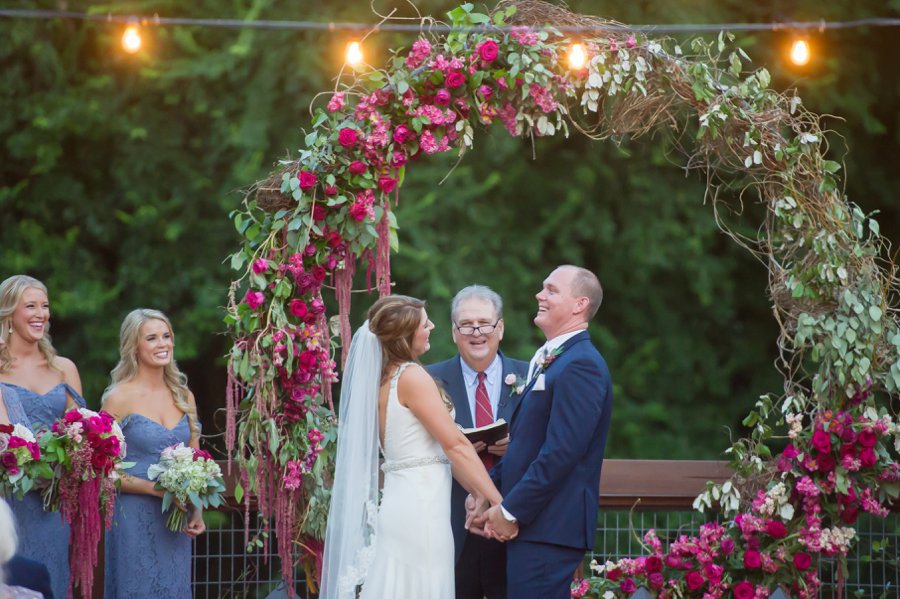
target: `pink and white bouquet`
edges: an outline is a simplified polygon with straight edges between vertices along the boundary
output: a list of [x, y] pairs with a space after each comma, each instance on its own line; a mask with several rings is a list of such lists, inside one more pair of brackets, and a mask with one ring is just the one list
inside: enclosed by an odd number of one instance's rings
[[41, 451], [33, 433], [29, 428], [20, 424], [12, 425], [0, 425], [0, 496], [14, 496], [20, 499], [28, 492], [34, 488], [38, 478], [51, 478], [53, 472], [46, 464], [41, 461]]
[[179, 443], [162, 450], [159, 463], [149, 466], [147, 475], [150, 480], [156, 480], [156, 489], [165, 491], [162, 503], [163, 513], [170, 510], [166, 525], [170, 530], [178, 532], [184, 529], [186, 509], [190, 505], [197, 509], [220, 506], [224, 501], [222, 495], [225, 490], [225, 485], [220, 467], [208, 452]]
[[63, 417], [52, 425], [51, 430], [41, 435], [39, 442], [48, 462], [53, 464], [53, 478], [44, 492], [45, 508], [59, 511], [66, 522], [70, 524], [70, 545], [74, 546], [70, 554], [70, 588], [79, 585], [83, 597], [89, 599], [92, 591], [94, 570], [97, 560], [97, 548], [104, 528], [111, 528], [117, 486], [121, 470], [132, 465], [123, 462], [126, 450], [123, 433], [112, 415], [104, 411], [96, 412], [83, 408], [67, 411]]

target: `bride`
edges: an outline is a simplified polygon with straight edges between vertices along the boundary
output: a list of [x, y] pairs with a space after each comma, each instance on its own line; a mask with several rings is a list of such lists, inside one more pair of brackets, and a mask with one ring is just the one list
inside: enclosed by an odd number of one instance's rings
[[[368, 311], [368, 320], [353, 336], [342, 385], [335, 478], [326, 535], [321, 594], [322, 599], [355, 599], [358, 585], [362, 585], [361, 599], [397, 598], [450, 599], [454, 598], [454, 550], [450, 519], [451, 473], [478, 500], [497, 505], [502, 500], [473, 448], [453, 421], [450, 403], [417, 360], [429, 347], [429, 336], [434, 324], [427, 318], [424, 301], [394, 294], [380, 299]], [[380, 505], [378, 499], [378, 469], [379, 449], [383, 454], [384, 487]]]

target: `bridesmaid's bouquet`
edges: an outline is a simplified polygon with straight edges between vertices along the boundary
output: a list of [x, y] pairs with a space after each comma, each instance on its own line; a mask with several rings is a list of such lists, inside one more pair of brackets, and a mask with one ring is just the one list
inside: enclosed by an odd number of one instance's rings
[[104, 411], [96, 412], [81, 407], [66, 412], [62, 418], [54, 423], [49, 431], [41, 435], [39, 441], [47, 461], [53, 465], [53, 478], [44, 492], [45, 509], [60, 512], [63, 518], [70, 526], [70, 571], [70, 588], [80, 586], [82, 598], [90, 599], [99, 542], [104, 529], [111, 528], [117, 486], [121, 470], [132, 465], [123, 462], [126, 448], [122, 431], [112, 415]]
[[147, 473], [148, 479], [156, 481], [156, 489], [165, 491], [162, 503], [162, 512], [170, 511], [167, 520], [167, 525], [170, 530], [178, 532], [184, 529], [186, 511], [185, 506], [191, 505], [198, 509], [220, 506], [224, 501], [222, 495], [226, 489], [220, 467], [208, 452], [179, 443], [162, 450], [159, 463], [150, 466]]
[[31, 430], [27, 427], [20, 424], [12, 425], [0, 425], [0, 496], [7, 497], [13, 496], [20, 499], [35, 487], [37, 479], [42, 478], [48, 479], [52, 477], [52, 471], [41, 459], [41, 450]]

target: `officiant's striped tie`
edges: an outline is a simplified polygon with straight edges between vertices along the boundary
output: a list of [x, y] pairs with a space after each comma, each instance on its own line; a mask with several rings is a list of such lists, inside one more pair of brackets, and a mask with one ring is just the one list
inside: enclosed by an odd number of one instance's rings
[[[489, 396], [485, 384], [485, 380], [486, 376], [485, 372], [477, 372], [477, 385], [475, 395], [475, 426], [480, 427], [489, 425], [494, 422], [494, 417]], [[480, 456], [486, 468], [489, 469], [493, 466], [494, 460], [494, 456], [485, 450]]]

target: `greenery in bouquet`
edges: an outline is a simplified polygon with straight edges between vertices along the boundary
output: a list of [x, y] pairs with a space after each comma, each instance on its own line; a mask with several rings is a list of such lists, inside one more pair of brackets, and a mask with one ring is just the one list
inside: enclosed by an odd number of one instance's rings
[[134, 465], [123, 462], [127, 449], [121, 429], [112, 415], [104, 411], [97, 412], [84, 408], [68, 410], [47, 432], [40, 435], [39, 442], [46, 459], [53, 469], [53, 477], [44, 491], [45, 509], [58, 510], [70, 527], [70, 588], [80, 587], [82, 596], [89, 598], [92, 592], [94, 568], [97, 562], [97, 550], [103, 530], [111, 527], [117, 488], [121, 470]]
[[178, 443], [163, 450], [158, 463], [150, 466], [147, 473], [149, 480], [156, 481], [156, 489], [165, 491], [162, 501], [162, 513], [168, 512], [167, 525], [170, 530], [180, 533], [185, 527], [187, 510], [192, 508], [199, 510], [222, 505], [225, 486], [220, 467], [208, 452]]
[[52, 471], [41, 458], [41, 450], [32, 431], [26, 426], [19, 424], [0, 425], [0, 496], [21, 498], [27, 493], [36, 487], [40, 479], [51, 479]]

